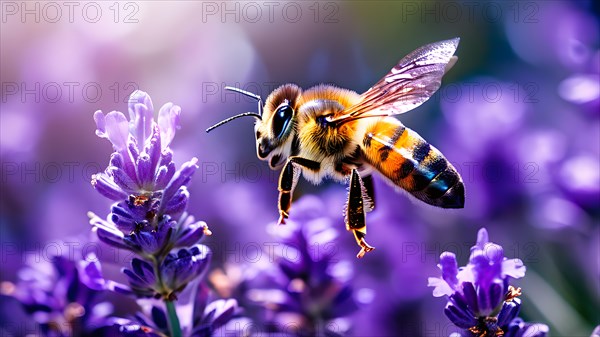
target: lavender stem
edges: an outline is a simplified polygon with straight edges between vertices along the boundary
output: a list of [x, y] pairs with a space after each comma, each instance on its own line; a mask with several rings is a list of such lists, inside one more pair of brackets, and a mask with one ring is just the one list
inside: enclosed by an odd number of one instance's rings
[[165, 301], [167, 309], [169, 322], [169, 325], [172, 337], [181, 337], [182, 335], [181, 329], [178, 317], [176, 311], [175, 306], [173, 301], [168, 300], [166, 301]]

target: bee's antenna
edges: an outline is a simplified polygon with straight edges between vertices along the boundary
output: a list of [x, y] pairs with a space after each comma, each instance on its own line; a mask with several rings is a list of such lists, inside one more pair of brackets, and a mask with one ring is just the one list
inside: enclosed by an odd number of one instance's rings
[[247, 113], [242, 113], [231, 117], [224, 120], [206, 129], [207, 133], [220, 126], [240, 117], [249, 116], [255, 117], [257, 119], [261, 120], [261, 115], [258, 114], [253, 112], [245, 112]]
[[223, 89], [227, 90], [237, 92], [257, 100], [258, 104], [258, 113], [250, 112], [243, 113], [233, 116], [222, 121], [206, 129], [207, 133], [220, 126], [240, 117], [249, 116], [254, 117], [259, 120], [262, 120], [262, 99], [259, 95], [234, 87], [227, 86]]
[[249, 97], [253, 98], [258, 101], [258, 115], [262, 117], [262, 99], [259, 95], [234, 87], [227, 86], [223, 89], [227, 90], [237, 92]]

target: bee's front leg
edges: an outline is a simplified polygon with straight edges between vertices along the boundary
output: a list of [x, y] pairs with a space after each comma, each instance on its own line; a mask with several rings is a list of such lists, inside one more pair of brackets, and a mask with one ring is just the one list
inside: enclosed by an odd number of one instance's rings
[[287, 161], [280, 175], [278, 188], [279, 192], [278, 206], [280, 215], [278, 222], [278, 225], [285, 224], [285, 219], [289, 217], [289, 210], [291, 206], [293, 189], [294, 190], [299, 179], [302, 168], [317, 171], [320, 169], [320, 163], [307, 159], [299, 157], [290, 157]]
[[361, 258], [368, 252], [372, 251], [375, 248], [371, 246], [365, 241], [366, 231], [366, 212], [372, 210], [373, 206], [362, 180], [356, 169], [353, 169], [350, 180], [348, 199], [345, 211], [345, 215], [346, 229], [352, 231], [358, 244], [361, 249], [357, 255], [357, 258]]

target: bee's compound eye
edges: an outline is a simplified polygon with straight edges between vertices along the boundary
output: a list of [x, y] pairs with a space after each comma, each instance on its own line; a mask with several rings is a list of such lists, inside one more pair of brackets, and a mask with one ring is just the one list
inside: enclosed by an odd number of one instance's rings
[[273, 117], [272, 125], [273, 131], [277, 138], [281, 138], [289, 126], [291, 120], [293, 116], [294, 111], [291, 106], [286, 104], [278, 108], [275, 113]]

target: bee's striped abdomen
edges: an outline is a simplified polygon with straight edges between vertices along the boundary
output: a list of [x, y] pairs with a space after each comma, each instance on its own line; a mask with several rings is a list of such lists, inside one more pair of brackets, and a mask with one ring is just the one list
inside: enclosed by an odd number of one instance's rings
[[367, 128], [363, 141], [363, 151], [368, 162], [393, 183], [407, 191], [417, 198], [431, 205], [446, 208], [462, 208], [464, 204], [464, 186], [458, 173], [439, 151], [424, 140], [415, 132], [405, 127], [398, 121], [392, 118], [385, 118]]

